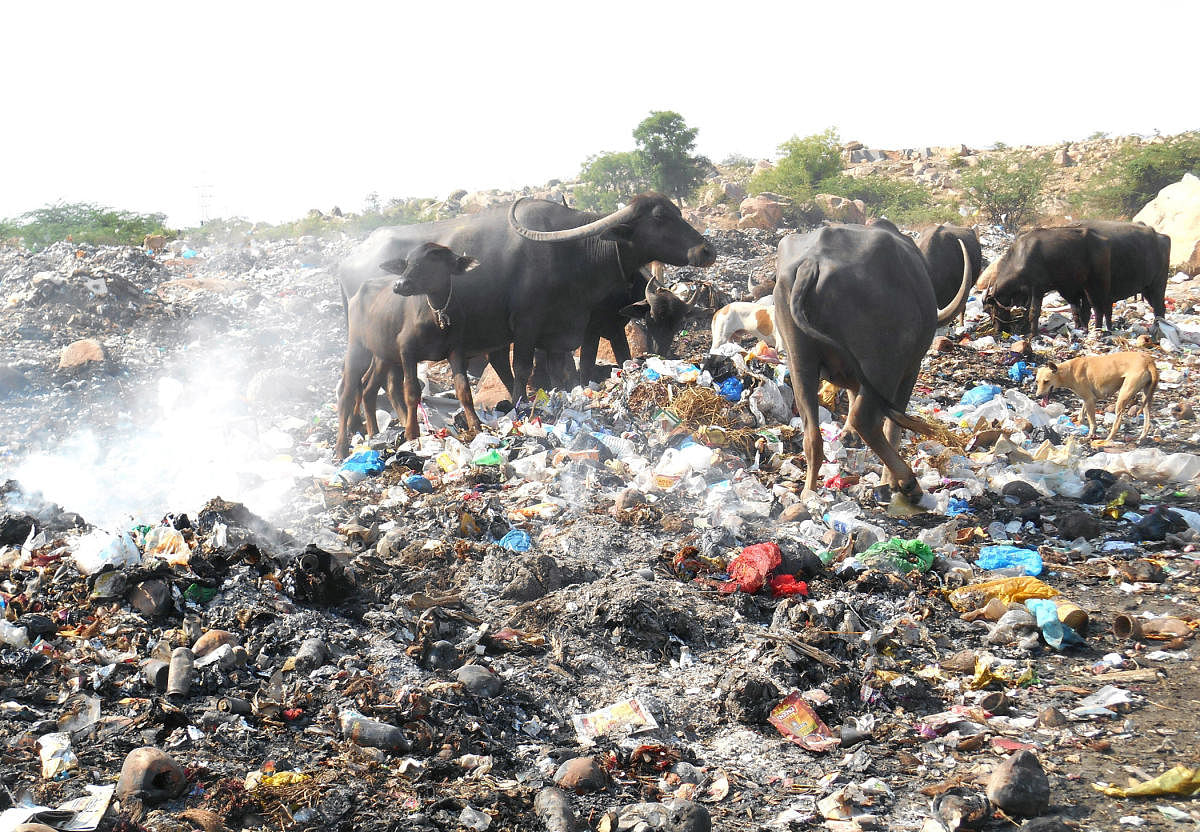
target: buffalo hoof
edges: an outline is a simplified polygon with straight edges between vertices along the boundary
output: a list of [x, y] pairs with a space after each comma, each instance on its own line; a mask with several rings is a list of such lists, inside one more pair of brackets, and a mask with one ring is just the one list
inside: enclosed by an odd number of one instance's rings
[[922, 496], [922, 490], [915, 476], [914, 476], [899, 485], [898, 489], [900, 493], [914, 502]]

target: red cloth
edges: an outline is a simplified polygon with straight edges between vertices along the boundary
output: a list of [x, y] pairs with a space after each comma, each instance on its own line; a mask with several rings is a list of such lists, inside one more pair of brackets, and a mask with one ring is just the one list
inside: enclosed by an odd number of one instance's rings
[[729, 564], [728, 570], [731, 580], [722, 587], [723, 592], [729, 593], [739, 589], [744, 592], [754, 594], [762, 588], [768, 576], [782, 564], [782, 552], [776, 543], [761, 543], [748, 546]]

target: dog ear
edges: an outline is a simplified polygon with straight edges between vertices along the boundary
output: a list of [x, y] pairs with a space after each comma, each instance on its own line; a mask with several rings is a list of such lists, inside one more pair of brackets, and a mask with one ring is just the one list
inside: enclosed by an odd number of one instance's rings
[[1047, 361], [1045, 365], [1052, 373], [1057, 373], [1059, 367], [1052, 361]]

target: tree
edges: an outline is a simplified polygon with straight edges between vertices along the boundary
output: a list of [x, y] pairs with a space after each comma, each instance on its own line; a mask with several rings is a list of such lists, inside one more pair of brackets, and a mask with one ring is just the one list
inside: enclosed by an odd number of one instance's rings
[[774, 168], [758, 173], [750, 179], [749, 188], [752, 193], [767, 191], [780, 194], [798, 202], [810, 199], [816, 192], [815, 187], [822, 181], [835, 176], [841, 171], [840, 141], [836, 129], [830, 128], [823, 132], [802, 138], [794, 136], [779, 146], [781, 156]]
[[1001, 224], [1015, 231], [1025, 221], [1034, 217], [1039, 209], [1043, 188], [1050, 170], [1050, 160], [1044, 156], [1033, 159], [1019, 155], [1005, 154], [984, 159], [974, 168], [962, 175], [960, 182], [968, 197], [991, 222]]
[[646, 177], [653, 188], [677, 201], [703, 180], [703, 172], [709, 165], [708, 160], [692, 154], [698, 129], [688, 127], [682, 116], [674, 111], [654, 111], [632, 131]]
[[14, 220], [7, 220], [0, 224], [6, 237], [18, 237], [30, 250], [38, 250], [55, 242], [69, 238], [78, 243], [139, 245], [147, 234], [160, 233], [174, 234], [163, 227], [167, 216], [161, 213], [141, 214], [88, 203], [70, 203], [56, 202], [28, 212]]
[[643, 171], [642, 158], [636, 150], [613, 153], [603, 153], [589, 157], [584, 163], [580, 176], [581, 186], [574, 191], [576, 205], [583, 209], [607, 213], [649, 187]]
[[1162, 142], [1140, 146], [1134, 142], [1124, 143], [1104, 171], [1104, 179], [1094, 190], [1093, 199], [1104, 214], [1131, 217], [1155, 197], [1161, 189], [1180, 180], [1185, 173], [1200, 171], [1200, 132], [1190, 132], [1171, 137]]

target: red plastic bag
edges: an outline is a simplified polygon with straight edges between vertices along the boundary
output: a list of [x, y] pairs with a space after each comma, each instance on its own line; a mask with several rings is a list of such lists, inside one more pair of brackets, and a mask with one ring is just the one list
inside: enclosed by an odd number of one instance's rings
[[748, 546], [729, 564], [728, 570], [731, 580], [722, 587], [721, 592], [730, 593], [739, 589], [744, 592], [754, 594], [762, 588], [768, 576], [782, 564], [782, 552], [776, 543], [761, 543]]
[[808, 588], [806, 582], [802, 581], [798, 581], [794, 575], [783, 574], [773, 576], [770, 580], [770, 586], [773, 597], [780, 597], [797, 595], [808, 596]]

